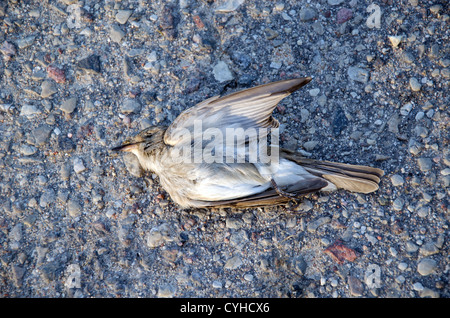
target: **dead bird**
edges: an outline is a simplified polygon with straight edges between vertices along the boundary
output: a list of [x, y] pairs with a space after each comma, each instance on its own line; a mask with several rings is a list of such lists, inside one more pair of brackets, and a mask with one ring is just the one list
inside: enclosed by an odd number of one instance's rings
[[159, 176], [161, 184], [175, 202], [184, 208], [193, 207], [229, 207], [242, 208], [285, 204], [289, 201], [317, 191], [333, 191], [339, 189], [362, 193], [370, 193], [378, 190], [380, 179], [384, 173], [381, 169], [365, 166], [323, 161], [306, 158], [299, 153], [278, 147], [277, 134], [279, 123], [272, 115], [274, 109], [281, 100], [311, 81], [311, 77], [303, 77], [275, 82], [233, 93], [224, 97], [216, 96], [208, 99], [181, 113], [170, 126], [150, 126], [111, 150], [131, 152], [136, 155], [143, 169], [151, 171]]

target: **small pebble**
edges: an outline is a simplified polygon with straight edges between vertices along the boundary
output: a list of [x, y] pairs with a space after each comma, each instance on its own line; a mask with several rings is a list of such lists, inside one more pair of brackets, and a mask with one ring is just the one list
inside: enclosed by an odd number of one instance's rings
[[239, 256], [235, 256], [227, 260], [224, 266], [225, 269], [231, 270], [236, 269], [242, 265], [243, 263], [240, 257]]
[[400, 114], [403, 116], [407, 116], [411, 111], [413, 107], [413, 104], [412, 103], [408, 103], [406, 104], [400, 108]]
[[420, 247], [419, 252], [419, 254], [425, 256], [430, 256], [439, 253], [440, 250], [439, 249], [434, 242], [429, 242]]
[[402, 36], [389, 36], [389, 39], [391, 44], [393, 48], [397, 48], [399, 44], [400, 44], [402, 40]]
[[395, 278], [395, 279], [397, 283], [402, 284], [406, 281], [406, 278], [402, 275], [400, 275]]
[[220, 61], [214, 66], [213, 70], [213, 74], [215, 79], [220, 82], [224, 82], [232, 80], [234, 77], [227, 65], [224, 61]]
[[310, 96], [315, 97], [320, 93], [320, 89], [318, 88], [313, 89], [309, 90], [309, 92]]
[[18, 48], [20, 49], [24, 49], [30, 46], [34, 43], [36, 36], [32, 35], [24, 38], [19, 38], [16, 42]]
[[400, 175], [394, 174], [396, 175], [391, 176], [391, 181], [394, 187], [395, 186], [400, 186], [404, 184], [404, 180]]
[[348, 71], [347, 72], [348, 75], [351, 80], [363, 83], [365, 83], [368, 81], [369, 77], [369, 71], [365, 69], [358, 67], [349, 67]]
[[74, 166], [73, 164], [74, 170], [77, 174], [82, 172], [86, 170], [86, 166], [85, 168], [83, 161], [81, 160], [83, 159], [78, 158], [74, 159]]
[[91, 29], [87, 27], [88, 28], [84, 28], [82, 31], [81, 30], [79, 34], [82, 35], [89, 37], [93, 35], [93, 31]]
[[55, 82], [49, 80], [45, 80], [41, 85], [41, 94], [40, 94], [42, 98], [48, 98], [58, 92], [53, 83]]
[[120, 43], [124, 37], [125, 35], [125, 33], [120, 26], [115, 24], [110, 27], [109, 33], [111, 40], [112, 41], [116, 43]]
[[312, 202], [308, 200], [305, 200], [301, 203], [300, 203], [296, 209], [296, 211], [306, 212], [311, 210], [313, 207], [313, 206]]
[[4, 55], [7, 60], [13, 59], [11, 58], [17, 54], [17, 53], [16, 49], [14, 45], [6, 41], [4, 41], [1, 46], [0, 49], [0, 50]]
[[398, 266], [399, 270], [403, 271], [407, 269], [408, 268], [408, 264], [404, 262], [402, 262], [398, 264]]
[[72, 113], [75, 109], [77, 106], [77, 98], [75, 97], [73, 97], [66, 100], [61, 104], [60, 109], [64, 112], [68, 114]]
[[23, 144], [19, 147], [18, 152], [25, 156], [30, 156], [36, 153], [37, 152], [37, 148], [31, 145], [25, 144]]
[[121, 112], [125, 114], [129, 114], [131, 113], [136, 114], [140, 112], [141, 106], [140, 102], [136, 99], [126, 98], [122, 103], [121, 108]]
[[420, 91], [421, 87], [421, 85], [419, 81], [418, 82], [417, 78], [413, 77], [409, 80], [410, 87], [412, 91], [416, 92]]
[[413, 284], [413, 289], [416, 291], [420, 291], [424, 290], [424, 286], [419, 282]]
[[33, 117], [31, 116], [37, 115], [42, 113], [36, 106], [32, 105], [23, 105], [21, 109], [20, 116], [27, 116]]
[[414, 139], [410, 139], [409, 143], [408, 144], [408, 150], [411, 154], [416, 155], [418, 155], [422, 149], [424, 147], [421, 144]]
[[418, 263], [417, 270], [418, 271], [420, 275], [425, 276], [429, 275], [435, 272], [437, 268], [437, 263], [435, 260], [428, 258], [424, 258]]
[[240, 5], [244, 3], [246, 1], [244, 0], [224, 0], [226, 1], [222, 1], [220, 5], [215, 9], [215, 12], [221, 13], [225, 13], [232, 12], [238, 9]]
[[363, 284], [358, 278], [351, 276], [349, 276], [348, 279], [349, 290], [351, 295], [354, 296], [359, 297], [363, 295], [364, 288]]
[[419, 167], [419, 168], [422, 172], [426, 172], [430, 170], [431, 170], [432, 166], [432, 160], [429, 158], [419, 158], [417, 159], [417, 163]]
[[73, 199], [69, 199], [68, 203], [67, 204], [68, 214], [72, 217], [76, 217], [81, 215], [81, 212], [82, 208], [78, 200]]
[[222, 282], [216, 280], [212, 282], [214, 283], [212, 284], [213, 288], [220, 289], [223, 287], [222, 284]]
[[316, 12], [314, 9], [307, 7], [301, 9], [299, 14], [300, 20], [300, 21], [305, 22], [311, 21], [312, 20], [316, 18]]
[[398, 252], [395, 248], [391, 247], [389, 249], [390, 253], [393, 257], [397, 257], [398, 256]]
[[40, 207], [44, 208], [48, 206], [56, 200], [56, 194], [54, 190], [50, 188], [46, 189], [46, 191], [45, 189], [40, 198], [39, 205]]
[[341, 24], [345, 22], [346, 22], [352, 18], [353, 14], [352, 10], [347, 8], [341, 8], [337, 13], [337, 23]]
[[226, 228], [235, 229], [240, 229], [244, 224], [244, 222], [240, 219], [232, 217], [226, 219]]
[[91, 55], [78, 61], [77, 66], [82, 69], [86, 72], [90, 74], [99, 74], [101, 70], [100, 67], [100, 57], [97, 55]]
[[166, 284], [159, 287], [157, 295], [160, 298], [173, 298], [175, 295], [177, 289], [176, 286], [170, 285], [171, 284]]
[[438, 291], [433, 290], [429, 288], [423, 288], [423, 290], [419, 292], [419, 296], [422, 298], [440, 298], [440, 295]]
[[303, 142], [303, 146], [305, 150], [310, 151], [312, 150], [317, 146], [318, 142], [319, 141], [309, 141], [304, 143]]
[[45, 144], [49, 141], [49, 139], [52, 129], [51, 127], [45, 124], [38, 126], [37, 128], [33, 130], [32, 134], [34, 138], [35, 143], [33, 143], [37, 146], [41, 146]]
[[443, 8], [442, 5], [438, 4], [434, 4], [436, 5], [433, 5], [429, 8], [430, 12], [434, 14], [438, 14]]
[[131, 10], [118, 10], [116, 15], [115, 18], [117, 22], [121, 24], [125, 24], [128, 20], [132, 14], [134, 12]]
[[428, 206], [422, 206], [418, 208], [416, 212], [419, 217], [426, 218], [430, 213], [430, 207]]
[[64, 70], [53, 65], [49, 65], [48, 67], [47, 65], [47, 73], [49, 77], [49, 78], [53, 79], [56, 83], [65, 83], [66, 81], [65, 73]]
[[158, 228], [153, 228], [147, 235], [146, 239], [146, 243], [149, 248], [156, 248], [164, 244], [165, 240], [163, 235], [160, 229]]
[[401, 211], [403, 209], [404, 205], [404, 199], [400, 198], [396, 198], [393, 202], [393, 206], [392, 204], [393, 209], [397, 211]]
[[405, 249], [407, 253], [413, 253], [417, 251], [418, 251], [419, 247], [414, 243], [411, 241], [407, 241], [406, 244]]
[[417, 121], [419, 121], [424, 118], [425, 114], [424, 112], [420, 111], [416, 114], [415, 119]]

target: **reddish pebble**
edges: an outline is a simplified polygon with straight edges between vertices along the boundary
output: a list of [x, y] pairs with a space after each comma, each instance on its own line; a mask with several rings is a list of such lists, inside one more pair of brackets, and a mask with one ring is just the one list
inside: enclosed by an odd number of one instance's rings
[[47, 67], [47, 71], [49, 78], [53, 79], [55, 82], [59, 83], [63, 83], [66, 81], [65, 74], [64, 70], [52, 65], [50, 65]]
[[340, 241], [338, 240], [324, 250], [325, 253], [330, 255], [333, 259], [335, 261], [339, 264], [343, 264], [345, 260], [352, 262], [357, 258], [357, 254], [354, 250], [347, 247]]
[[194, 23], [195, 23], [198, 29], [203, 29], [205, 26], [201, 19], [198, 15], [194, 15], [196, 16], [193, 16]]
[[352, 10], [345, 8], [341, 8], [337, 13], [337, 23], [339, 23], [341, 24], [351, 19], [352, 17]]

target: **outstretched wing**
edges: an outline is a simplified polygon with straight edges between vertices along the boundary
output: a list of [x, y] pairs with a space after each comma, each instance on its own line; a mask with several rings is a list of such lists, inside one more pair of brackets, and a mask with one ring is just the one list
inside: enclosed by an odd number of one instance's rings
[[226, 132], [226, 128], [241, 128], [246, 131], [249, 128], [277, 128], [279, 124], [277, 120], [272, 117], [272, 113], [277, 104], [284, 98], [311, 81], [310, 77], [300, 78], [280, 81], [259, 86], [238, 92], [222, 97], [216, 96], [206, 100], [187, 110], [180, 114], [165, 132], [164, 141], [167, 145], [175, 146], [185, 142], [193, 143], [190, 139], [186, 139], [186, 134], [191, 137], [196, 135], [195, 127], [200, 125], [201, 132], [210, 128], [218, 130], [225, 136]]

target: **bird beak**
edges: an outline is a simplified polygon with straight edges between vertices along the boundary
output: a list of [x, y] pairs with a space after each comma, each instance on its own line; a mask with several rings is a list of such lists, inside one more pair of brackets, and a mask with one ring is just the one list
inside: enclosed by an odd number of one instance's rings
[[110, 149], [113, 151], [120, 151], [131, 152], [136, 149], [137, 149], [138, 145], [137, 143], [133, 143], [129, 144], [124, 144]]

